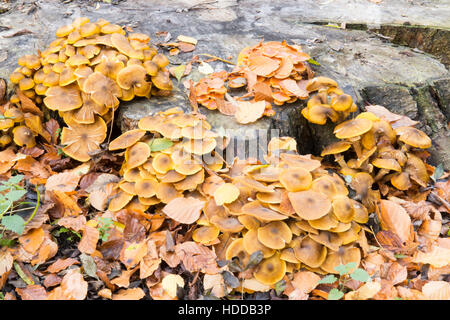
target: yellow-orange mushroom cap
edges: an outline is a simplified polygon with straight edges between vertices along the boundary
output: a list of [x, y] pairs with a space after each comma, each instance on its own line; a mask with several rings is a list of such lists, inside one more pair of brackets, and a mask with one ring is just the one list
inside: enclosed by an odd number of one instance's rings
[[258, 228], [257, 233], [258, 231], [258, 240], [264, 245], [269, 248], [274, 249], [283, 249], [286, 245], [288, 243], [292, 240], [292, 233], [290, 229], [287, 224], [281, 221], [274, 221], [269, 223], [263, 227]]
[[254, 275], [255, 279], [264, 284], [269, 285], [275, 284], [283, 278], [286, 272], [286, 262], [280, 259], [280, 255], [275, 253], [272, 257], [265, 259], [261, 261], [253, 275]]

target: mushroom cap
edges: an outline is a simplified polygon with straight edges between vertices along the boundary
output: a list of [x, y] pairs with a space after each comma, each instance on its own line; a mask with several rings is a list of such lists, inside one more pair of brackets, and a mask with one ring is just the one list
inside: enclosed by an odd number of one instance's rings
[[64, 127], [61, 133], [61, 144], [68, 145], [62, 149], [66, 154], [76, 160], [83, 162], [90, 160], [90, 153], [101, 148], [98, 146], [103, 142], [106, 137], [107, 128], [106, 124], [102, 118], [96, 117], [95, 123], [89, 124], [79, 124], [74, 121], [67, 123], [69, 127]]
[[353, 242], [357, 241], [359, 238], [359, 233], [361, 230], [361, 226], [357, 223], [353, 222], [352, 221], [351, 226], [348, 230], [341, 232], [337, 233], [341, 241], [342, 245], [346, 245]]
[[131, 88], [138, 88], [138, 89], [146, 84], [145, 78], [147, 73], [144, 67], [134, 64], [126, 67], [120, 70], [117, 75], [117, 82], [120, 87], [127, 90]]
[[329, 198], [325, 195], [321, 193], [314, 191], [302, 191], [298, 192], [289, 192], [288, 196], [293, 208], [298, 216], [306, 220], [313, 220], [318, 219], [324, 216], [330, 212], [331, 208], [331, 202]]
[[143, 142], [137, 142], [126, 150], [125, 155], [125, 160], [127, 164], [127, 168], [131, 169], [132, 168], [137, 167], [145, 163], [150, 155], [150, 148], [148, 144]]
[[154, 169], [157, 173], [164, 174], [173, 169], [174, 168], [174, 164], [170, 156], [166, 154], [162, 153], [156, 153], [158, 154], [154, 155], [152, 165]]
[[258, 236], [258, 240], [264, 245], [269, 248], [274, 249], [283, 249], [286, 245], [288, 243], [292, 240], [292, 233], [288, 225], [281, 221], [274, 221], [267, 224], [263, 227], [257, 229]]
[[341, 239], [339, 237], [336, 233], [334, 233], [327, 231], [319, 231], [319, 234], [310, 234], [309, 237], [315, 241], [325, 246], [329, 249], [333, 251], [335, 251], [339, 249], [339, 247], [342, 243]]
[[152, 62], [153, 62], [161, 69], [165, 67], [169, 64], [169, 62], [168, 58], [164, 55], [160, 53], [158, 53], [152, 58]]
[[217, 205], [220, 206], [224, 204], [225, 203], [231, 203], [237, 199], [239, 197], [240, 191], [234, 184], [230, 183], [224, 183], [217, 187], [217, 188], [214, 192], [214, 199]]
[[351, 108], [352, 104], [353, 104], [353, 100], [351, 96], [347, 94], [342, 94], [336, 97], [331, 100], [331, 107], [336, 111], [340, 112], [345, 111]]
[[309, 267], [316, 268], [322, 265], [326, 258], [327, 254], [327, 249], [326, 247], [310, 238], [310, 235], [300, 239], [296, 245], [292, 247], [294, 251], [295, 257], [300, 261]]
[[132, 199], [134, 196], [124, 191], [119, 191], [111, 200], [109, 203], [108, 210], [114, 212], [118, 211], [125, 207]]
[[115, 107], [119, 104], [119, 100], [117, 98], [121, 96], [122, 94], [121, 88], [116, 84], [116, 82], [99, 72], [92, 72], [86, 79], [83, 84], [83, 91], [87, 93], [91, 94], [92, 99], [98, 104], [110, 108]]
[[105, 56], [102, 56], [101, 62], [100, 63], [96, 65], [94, 70], [95, 72], [99, 72], [110, 78], [114, 80], [116, 80], [119, 72], [125, 68], [125, 66], [123, 62], [118, 59], [114, 57], [109, 59]]
[[357, 174], [352, 177], [352, 180], [350, 184], [351, 188], [356, 191], [357, 194], [360, 195], [366, 196], [368, 191], [371, 187], [374, 181], [373, 177], [368, 173], [366, 172], [358, 172]]
[[275, 221], [284, 220], [288, 218], [289, 217], [278, 213], [277, 212], [265, 207], [258, 200], [254, 200], [256, 201], [249, 202], [242, 206], [241, 211], [244, 214], [246, 214], [254, 217], [261, 221], [265, 222], [270, 221]]
[[249, 263], [250, 256], [247, 252], [244, 247], [243, 240], [243, 238], [238, 238], [234, 240], [233, 240], [227, 248], [225, 254], [225, 256], [226, 260], [230, 260], [234, 257], [238, 258], [241, 265], [245, 266]]
[[256, 229], [260, 227], [261, 226], [261, 222], [256, 218], [252, 216], [244, 214], [242, 215], [240, 215], [237, 217], [240, 223], [248, 230]]
[[285, 189], [291, 192], [294, 192], [306, 190], [310, 188], [312, 181], [312, 177], [310, 173], [305, 169], [298, 167], [296, 168], [290, 168], [285, 170], [280, 174], [279, 178], [281, 183]]
[[[311, 234], [318, 234], [318, 230], [311, 226], [310, 222], [305, 220], [299, 220], [301, 221], [296, 221], [295, 223], [298, 228], [305, 232], [307, 232]], [[310, 220], [313, 221], [315, 220]]]
[[280, 259], [280, 254], [276, 253], [272, 257], [265, 259], [261, 261], [253, 275], [254, 275], [255, 279], [260, 282], [267, 285], [271, 285], [276, 283], [281, 280], [285, 276], [286, 270], [286, 262]]
[[62, 87], [59, 86], [51, 87], [46, 91], [46, 96], [43, 101], [48, 108], [52, 110], [64, 111], [68, 111], [76, 109], [82, 106], [83, 102], [80, 95], [80, 91], [78, 86], [72, 84]]
[[346, 121], [342, 123], [335, 127], [334, 132], [337, 138], [342, 139], [346, 139], [356, 137], [361, 135], [367, 132], [372, 128], [373, 122], [370, 120], [362, 118], [354, 119]]
[[23, 125], [22, 126], [18, 126], [14, 128], [12, 132], [13, 134], [13, 139], [16, 144], [20, 146], [24, 146], [24, 145], [29, 148], [33, 147], [36, 143], [35, 141], [35, 137], [33, 133], [27, 126]]
[[148, 60], [146, 61], [144, 61], [143, 66], [145, 69], [148, 75], [152, 76], [156, 76], [158, 72], [159, 69], [157, 64], [155, 62]]
[[137, 142], [145, 135], [146, 131], [138, 129], [134, 129], [126, 132], [121, 135], [109, 143], [109, 150], [113, 151], [114, 150], [125, 149], [133, 145]]
[[352, 221], [354, 217], [355, 213], [351, 199], [346, 196], [341, 196], [341, 197], [334, 198], [332, 204], [334, 217], [335, 216], [340, 222], [344, 223], [348, 223]]
[[308, 220], [308, 224], [315, 229], [320, 230], [325, 230], [323, 231], [329, 230], [338, 226], [339, 225], [339, 221], [337, 219], [332, 213], [328, 213], [328, 214], [324, 216], [321, 218], [314, 220]]
[[141, 197], [148, 198], [155, 196], [158, 188], [159, 183], [158, 183], [156, 179], [142, 179], [144, 180], [139, 180], [135, 182], [135, 190], [137, 195]]
[[360, 249], [354, 247], [346, 246], [341, 246], [337, 251], [333, 251], [329, 250], [325, 261], [320, 267], [325, 271], [329, 273], [338, 274], [339, 272], [335, 270], [335, 267], [353, 262], [359, 265], [361, 257]]
[[322, 76], [319, 76], [309, 80], [306, 86], [306, 90], [310, 92], [315, 91], [322, 87], [338, 87], [338, 83], [330, 78]]
[[198, 228], [197, 228], [193, 231], [192, 238], [194, 241], [203, 244], [208, 244], [218, 238], [220, 231], [217, 227], [213, 226], [203, 226]]
[[204, 170], [201, 170], [196, 173], [192, 175], [187, 176], [186, 178], [181, 181], [174, 184], [175, 188], [180, 191], [186, 191], [184, 190], [194, 191], [204, 180]]
[[203, 139], [189, 140], [185, 140], [182, 144], [184, 150], [190, 153], [198, 155], [203, 155], [211, 153], [216, 147], [217, 145], [217, 140], [213, 138], [205, 138]]
[[407, 162], [404, 171], [408, 173], [410, 178], [420, 185], [420, 186], [425, 187], [427, 186], [429, 180], [429, 176], [426, 167], [424, 163], [420, 158], [416, 156], [411, 153], [407, 153]]
[[399, 190], [405, 191], [409, 189], [412, 185], [410, 180], [409, 175], [407, 172], [400, 172], [394, 175], [393, 175], [390, 181], [393, 186]]
[[372, 163], [373, 165], [378, 168], [396, 171], [399, 172], [402, 170], [400, 164], [394, 159], [389, 159], [377, 158], [372, 161]]
[[338, 141], [324, 148], [321, 154], [321, 156], [324, 156], [333, 154], [337, 154], [342, 153], [346, 151], [351, 147], [351, 143], [346, 141]]
[[142, 60], [144, 57], [143, 52], [140, 50], [136, 50], [131, 46], [129, 41], [123, 34], [119, 33], [112, 33], [111, 36], [111, 42], [113, 46], [123, 54], [131, 58], [134, 58]]
[[176, 189], [172, 184], [166, 183], [159, 183], [158, 186], [156, 196], [164, 203], [169, 203], [172, 199], [183, 197], [183, 194]]
[[398, 140], [414, 147], [424, 149], [431, 147], [432, 143], [430, 138], [422, 131], [413, 127], [399, 127], [394, 130], [399, 135]]
[[321, 166], [321, 162], [317, 160], [313, 159], [312, 160], [310, 156], [296, 154], [282, 153], [280, 156], [281, 160], [285, 163], [290, 167], [299, 167], [304, 169], [308, 171], [313, 171]]
[[317, 178], [312, 182], [311, 189], [313, 191], [319, 192], [325, 195], [330, 199], [332, 199], [338, 196], [343, 195], [347, 195], [347, 192], [342, 192], [341, 188], [338, 188], [336, 183], [331, 176], [327, 175], [324, 175]]
[[271, 193], [267, 193], [259, 192], [256, 194], [257, 201], [258, 200], [263, 203], [270, 204], [277, 204], [281, 203], [282, 199], [283, 192], [282, 189], [275, 189], [275, 192]]
[[358, 223], [362, 223], [363, 224], [368, 222], [369, 218], [368, 212], [367, 208], [357, 201], [352, 199], [353, 206], [355, 213], [353, 220]]
[[295, 257], [295, 254], [293, 248], [284, 248], [280, 253], [280, 259], [292, 264], [297, 264], [301, 262]]
[[13, 127], [14, 125], [14, 121], [15, 120], [6, 118], [7, 119], [0, 119], [0, 130], [6, 130]]
[[220, 231], [225, 232], [237, 233], [243, 230], [244, 226], [240, 223], [238, 219], [234, 217], [229, 217], [213, 216], [210, 220], [211, 223], [217, 227]]
[[323, 125], [324, 125], [329, 117], [332, 122], [336, 122], [338, 120], [339, 116], [336, 111], [327, 105], [326, 104], [322, 104], [320, 105], [315, 105], [309, 108], [304, 108], [301, 113], [309, 122], [316, 124]]
[[[247, 253], [250, 255], [257, 251], [261, 251], [263, 254], [264, 258], [267, 258], [272, 256], [275, 252], [275, 250], [264, 245], [258, 240], [258, 229], [254, 228], [255, 229], [249, 229], [246, 233], [243, 238], [243, 245]], [[238, 218], [242, 217], [243, 216], [239, 216]]]
[[266, 185], [247, 176], [238, 176], [233, 179], [233, 182], [237, 183], [238, 182], [251, 189], [252, 190], [259, 192], [265, 192], [270, 193], [274, 192], [274, 188], [271, 186], [266, 186]]
[[172, 82], [170, 79], [168, 71], [164, 71], [160, 69], [155, 76], [151, 76], [151, 79], [156, 88], [163, 90], [172, 90], [173, 86]]

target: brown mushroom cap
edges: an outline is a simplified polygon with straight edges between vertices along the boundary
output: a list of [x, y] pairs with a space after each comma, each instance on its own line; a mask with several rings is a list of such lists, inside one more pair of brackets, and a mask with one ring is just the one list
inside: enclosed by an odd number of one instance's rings
[[87, 93], [91, 94], [92, 99], [98, 104], [110, 108], [115, 107], [119, 104], [119, 100], [117, 98], [121, 96], [122, 94], [120, 87], [116, 83], [116, 82], [99, 72], [92, 72], [86, 79], [83, 84], [83, 91]]
[[352, 221], [351, 226], [348, 230], [341, 232], [337, 233], [341, 241], [342, 245], [346, 245], [353, 242], [357, 241], [359, 238], [359, 234], [361, 230], [361, 226], [358, 224]]
[[297, 168], [293, 168], [287, 169], [282, 172], [279, 177], [281, 183], [285, 189], [291, 192], [294, 192], [306, 190], [310, 188], [312, 181], [312, 177], [308, 170], [299, 167]]
[[125, 68], [125, 66], [123, 62], [114, 57], [109, 59], [105, 56], [102, 56], [101, 62], [95, 66], [95, 67], [94, 71], [99, 72], [110, 78], [114, 80], [116, 80], [117, 77], [119, 72]]
[[410, 180], [409, 175], [407, 172], [400, 172], [400, 173], [393, 175], [390, 181], [393, 186], [399, 190], [405, 191], [409, 189], [412, 185]]
[[283, 278], [286, 272], [286, 262], [280, 259], [280, 255], [277, 253], [272, 256], [272, 257], [262, 260], [258, 266], [254, 274], [255, 279], [264, 284], [269, 285], [275, 284]]
[[250, 202], [249, 202], [242, 206], [241, 211], [244, 214], [246, 214], [254, 217], [261, 221], [275, 221], [284, 220], [288, 218], [289, 217], [278, 213], [277, 212], [265, 207], [257, 200], [254, 201]]
[[335, 270], [335, 267], [353, 262], [359, 265], [361, 257], [360, 249], [352, 247], [346, 246], [341, 246], [337, 251], [333, 251], [329, 250], [325, 262], [320, 266], [325, 272], [331, 273], [338, 274], [339, 272]]
[[395, 129], [395, 132], [399, 135], [398, 140], [414, 147], [424, 149], [431, 147], [432, 142], [430, 138], [422, 131], [413, 127], [399, 127]]
[[243, 240], [243, 238], [239, 238], [234, 240], [233, 240], [227, 248], [225, 254], [225, 256], [226, 260], [230, 260], [234, 257], [238, 258], [241, 265], [245, 266], [248, 264], [250, 256], [247, 252], [244, 247]]
[[256, 229], [260, 227], [261, 226], [261, 222], [257, 219], [254, 217], [249, 215], [243, 214], [244, 215], [240, 215], [237, 217], [240, 223], [248, 230]]
[[233, 217], [229, 217], [213, 216], [210, 220], [210, 222], [216, 226], [220, 231], [225, 232], [237, 233], [241, 231], [244, 227], [239, 221], [237, 218]]
[[207, 244], [217, 239], [219, 235], [220, 232], [218, 228], [214, 226], [203, 226], [199, 228], [198, 228], [193, 231], [192, 238], [194, 241], [203, 244]]
[[292, 247], [294, 251], [295, 257], [300, 261], [309, 267], [316, 268], [322, 265], [326, 258], [327, 254], [327, 248], [319, 243], [313, 240], [308, 236], [306, 236], [299, 241], [296, 245]]
[[366, 196], [368, 191], [371, 187], [374, 181], [373, 177], [368, 173], [366, 172], [358, 172], [354, 177], [353, 175], [350, 185], [353, 190], [355, 190], [358, 195], [362, 195], [364, 197]]
[[158, 53], [152, 59], [153, 62], [161, 69], [165, 67], [169, 64], [169, 60], [168, 59], [165, 55]]
[[68, 86], [61, 87], [57, 86], [49, 88], [46, 92], [46, 96], [43, 101], [48, 108], [52, 110], [65, 111], [69, 111], [81, 107], [83, 102], [81, 98], [79, 88], [75, 85], [66, 85]]
[[353, 220], [358, 223], [363, 223], [361, 224], [367, 223], [369, 219], [368, 210], [362, 204], [357, 201], [352, 199], [353, 206], [355, 214]]
[[114, 150], [125, 149], [133, 145], [137, 142], [145, 135], [146, 131], [138, 129], [134, 129], [126, 132], [121, 135], [109, 143], [109, 150], [113, 151]]
[[342, 123], [335, 127], [334, 132], [337, 138], [344, 139], [356, 137], [361, 135], [367, 132], [372, 128], [373, 122], [370, 120], [362, 118], [354, 119], [346, 121]]
[[399, 172], [401, 171], [401, 167], [399, 163], [394, 159], [389, 159], [377, 158], [372, 161], [372, 163], [373, 165], [378, 168], [396, 171]]
[[280, 259], [285, 261], [291, 264], [299, 264], [300, 262], [295, 256], [294, 249], [292, 248], [284, 248], [280, 253]]
[[290, 167], [299, 167], [311, 172], [315, 170], [321, 166], [321, 162], [317, 160], [313, 159], [309, 156], [295, 154], [283, 153], [280, 156], [281, 160], [285, 163]]
[[333, 154], [337, 154], [342, 153], [346, 151], [351, 147], [351, 143], [350, 143], [346, 141], [338, 141], [338, 142], [331, 144], [324, 148], [321, 154], [321, 156], [324, 156]]
[[173, 86], [172, 81], [170, 80], [168, 71], [159, 70], [156, 75], [151, 77], [151, 79], [153, 83], [158, 89], [165, 90], [172, 90]]
[[231, 203], [237, 199], [239, 197], [240, 191], [234, 184], [230, 183], [224, 183], [217, 187], [217, 188], [214, 192], [214, 198], [217, 205], [220, 206], [224, 204], [225, 203]]
[[26, 126], [22, 125], [23, 126], [18, 126], [13, 129], [13, 138], [15, 143], [20, 146], [24, 146], [24, 145], [29, 148], [33, 147], [36, 143], [35, 141], [35, 137], [32, 131]]
[[134, 196], [124, 191], [119, 191], [115, 196], [115, 197], [111, 199], [110, 204], [109, 202], [108, 210], [113, 212], [118, 211], [125, 207], [132, 199]]
[[418, 184], [423, 187], [426, 187], [430, 178], [427, 172], [427, 171], [426, 167], [424, 163], [420, 158], [416, 156], [411, 153], [407, 153], [407, 158], [408, 158], [404, 171], [408, 173], [410, 178], [416, 182]]
[[62, 128], [61, 137], [61, 143], [68, 146], [62, 148], [64, 152], [71, 157], [76, 160], [84, 162], [90, 160], [90, 152], [100, 149], [99, 145], [103, 142], [106, 137], [107, 128], [106, 124], [102, 118], [97, 117], [95, 122], [91, 124], [79, 124], [75, 122], [68, 123], [69, 127]]
[[336, 233], [334, 233], [326, 231], [319, 231], [319, 235], [311, 234], [309, 236], [310, 238], [319, 243], [334, 251], [338, 250], [339, 247], [342, 243], [342, 241]]
[[287, 243], [289, 243], [292, 239], [292, 233], [290, 229], [287, 224], [281, 221], [274, 221], [269, 223], [263, 227], [261, 227], [257, 230], [258, 236], [258, 240], [264, 245], [269, 248], [276, 249], [281, 249], [285, 247]]
[[150, 148], [148, 144], [143, 142], [138, 142], [126, 150], [125, 155], [125, 160], [127, 164], [127, 167], [131, 169], [132, 168], [137, 167], [145, 163], [150, 155]]
[[156, 179], [145, 179], [143, 180], [138, 180], [135, 184], [135, 190], [137, 195], [141, 197], [149, 198], [155, 196], [159, 185]]
[[308, 220], [308, 224], [315, 229], [322, 230], [326, 231], [336, 227], [339, 225], [339, 221], [337, 219], [332, 213], [328, 213], [328, 214], [319, 219], [313, 220]]
[[150, 85], [146, 80], [146, 72], [145, 68], [139, 65], [133, 64], [120, 70], [117, 75], [117, 82], [120, 87], [124, 89], [128, 90], [132, 88], [137, 92], [141, 92], [145, 86], [149, 87]]
[[120, 33], [112, 33], [111, 36], [111, 41], [112, 45], [125, 55], [131, 58], [134, 58], [142, 60], [144, 57], [143, 52], [139, 50], [135, 50], [130, 44], [129, 40], [122, 34]]
[[354, 217], [355, 213], [351, 199], [345, 196], [334, 198], [332, 203], [333, 211], [334, 216], [341, 222], [344, 223], [348, 223], [352, 221]]
[[329, 198], [325, 195], [321, 193], [313, 191], [301, 191], [299, 192], [289, 192], [288, 195], [290, 201], [297, 215], [302, 218], [306, 220], [313, 220], [318, 219], [324, 216], [330, 212], [331, 208], [331, 202]]
[[331, 106], [335, 111], [339, 111], [340, 112], [345, 111], [351, 108], [352, 104], [353, 104], [353, 100], [351, 96], [347, 94], [342, 94], [336, 97], [331, 100]]
[[337, 82], [327, 77], [320, 76], [314, 78], [310, 80], [309, 81], [306, 86], [306, 90], [310, 92], [317, 91], [319, 88], [324, 87], [338, 87]]
[[257, 251], [261, 251], [263, 254], [264, 258], [267, 258], [272, 256], [275, 252], [275, 250], [268, 247], [262, 244], [258, 239], [258, 231], [255, 227], [255, 229], [250, 229], [246, 233], [243, 238], [243, 243], [244, 247], [248, 254], [252, 254]]

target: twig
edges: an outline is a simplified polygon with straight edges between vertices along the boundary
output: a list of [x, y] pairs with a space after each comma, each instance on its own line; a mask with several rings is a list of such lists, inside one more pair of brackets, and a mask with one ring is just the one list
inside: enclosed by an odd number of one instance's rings
[[224, 62], [228, 64], [234, 65], [236, 64], [232, 62], [221, 58], [210, 54], [197, 54], [201, 56], [206, 56], [220, 61]]
[[37, 212], [38, 209], [40, 205], [40, 195], [37, 185], [34, 187], [36, 187], [37, 199], [37, 203], [35, 208], [32, 214], [28, 220], [23, 224], [26, 225], [34, 218], [34, 217]]

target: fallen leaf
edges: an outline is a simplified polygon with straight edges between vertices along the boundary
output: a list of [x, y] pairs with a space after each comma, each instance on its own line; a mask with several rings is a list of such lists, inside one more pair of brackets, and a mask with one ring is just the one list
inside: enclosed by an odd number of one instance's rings
[[142, 299], [145, 295], [145, 293], [141, 288], [137, 287], [138, 288], [126, 289], [122, 289], [120, 290], [116, 293], [112, 295], [112, 300], [138, 300]]
[[161, 284], [163, 289], [167, 294], [173, 298], [177, 298], [177, 291], [178, 287], [184, 288], [184, 282], [183, 278], [179, 275], [171, 274], [167, 274], [162, 280]]
[[83, 231], [86, 225], [86, 220], [85, 216], [79, 215], [81, 216], [73, 217], [64, 217], [58, 220], [57, 223], [59, 225], [77, 232]]
[[192, 37], [181, 35], [180, 34], [177, 38], [178, 41], [189, 43], [195, 45], [196, 45], [198, 41], [196, 41], [198, 40]]
[[195, 222], [199, 218], [203, 208], [205, 202], [192, 197], [180, 197], [171, 200], [162, 210], [167, 216], [176, 221], [185, 224], [191, 224]]
[[431, 281], [427, 283], [422, 287], [422, 292], [428, 299], [433, 300], [450, 300], [450, 283], [449, 283], [445, 281]]
[[216, 254], [205, 246], [196, 243], [192, 241], [186, 241], [175, 246], [175, 251], [177, 255], [181, 260], [186, 269], [191, 272], [195, 272], [200, 271], [204, 273], [211, 274], [216, 274], [219, 270], [216, 261]]
[[20, 237], [19, 236], [19, 241], [26, 251], [33, 254], [38, 250], [44, 240], [45, 235], [43, 229], [41, 228], [37, 228], [32, 230], [26, 234]]
[[48, 267], [46, 271], [52, 273], [57, 273], [75, 264], [79, 264], [79, 261], [73, 258], [67, 258], [65, 259], [59, 259], [57, 260]]
[[315, 289], [318, 284], [320, 279], [322, 279], [318, 275], [312, 272], [308, 271], [301, 271], [295, 273], [291, 283], [295, 289], [298, 289], [305, 293], [309, 293], [314, 289]]
[[78, 250], [83, 253], [90, 254], [94, 253], [96, 249], [97, 243], [99, 239], [100, 234], [98, 229], [88, 226], [86, 226], [83, 232], [82, 237], [78, 245]]
[[236, 119], [238, 123], [245, 124], [251, 123], [257, 120], [262, 117], [265, 110], [265, 105], [266, 107], [265, 101], [252, 102], [248, 101], [238, 101], [235, 114], [234, 114]]
[[16, 292], [20, 295], [22, 300], [47, 300], [48, 296], [46, 291], [45, 288], [40, 285], [28, 285], [27, 287], [23, 288], [16, 288]]
[[383, 230], [388, 230], [393, 232], [398, 235], [402, 242], [409, 242], [412, 238], [412, 226], [411, 219], [406, 211], [403, 207], [396, 203], [392, 201], [388, 200], [380, 200], [380, 210], [377, 210], [378, 217], [381, 223]]

